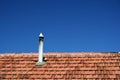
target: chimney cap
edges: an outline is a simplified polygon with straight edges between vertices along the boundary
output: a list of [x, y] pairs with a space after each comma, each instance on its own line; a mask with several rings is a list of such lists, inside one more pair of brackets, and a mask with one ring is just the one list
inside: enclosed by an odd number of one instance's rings
[[44, 37], [42, 33], [40, 33], [39, 37]]

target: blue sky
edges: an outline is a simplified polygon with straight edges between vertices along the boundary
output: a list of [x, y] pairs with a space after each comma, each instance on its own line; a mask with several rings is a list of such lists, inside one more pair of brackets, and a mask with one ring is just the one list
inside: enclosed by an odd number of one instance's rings
[[37, 52], [38, 50], [38, 36], [41, 31], [44, 35], [45, 37], [44, 44], [44, 51], [47, 52], [111, 52], [109, 51], [115, 52], [120, 51], [120, 0], [0, 0], [0, 53], [13, 52]]

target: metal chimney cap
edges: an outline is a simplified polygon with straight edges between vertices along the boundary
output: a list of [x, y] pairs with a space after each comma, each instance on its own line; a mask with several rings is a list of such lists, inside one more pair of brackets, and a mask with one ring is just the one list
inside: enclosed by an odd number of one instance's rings
[[39, 37], [44, 37], [42, 33], [40, 33]]

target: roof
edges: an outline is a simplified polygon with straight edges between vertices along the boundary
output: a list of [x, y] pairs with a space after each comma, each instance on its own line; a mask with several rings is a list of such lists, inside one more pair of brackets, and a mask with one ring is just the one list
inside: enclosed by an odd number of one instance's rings
[[0, 54], [0, 80], [3, 79], [10, 79], [15, 80], [20, 79], [37, 80], [54, 80], [52, 79], [59, 80], [109, 80], [107, 79], [114, 80], [120, 80], [120, 54], [116, 53], [45, 53], [44, 56], [47, 60], [46, 59], [46, 64], [42, 66], [36, 66], [36, 63], [38, 59], [38, 54], [30, 53], [28, 54]]

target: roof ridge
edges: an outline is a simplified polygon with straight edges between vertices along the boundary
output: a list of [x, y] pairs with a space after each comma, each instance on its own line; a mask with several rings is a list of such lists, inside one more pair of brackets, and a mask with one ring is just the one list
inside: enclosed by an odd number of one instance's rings
[[[95, 56], [99, 55], [103, 56], [108, 55], [115, 55], [116, 53], [102, 53], [98, 52], [100, 53], [90, 52], [76, 52], [78, 53], [74, 52], [76, 53], [70, 52], [68, 53], [64, 52], [66, 53], [56, 52], [48, 52], [50, 53], [45, 53], [42, 55], [51, 56], [49, 55], [60, 56], [68, 55], [71, 56], [78, 56], [76, 55], [83, 56]], [[0, 56], [31, 56], [36, 55], [37, 57], [38, 53], [18, 53], [20, 54], [12, 53], [7, 53], [9, 54], [6, 53], [4, 54], [0, 54]], [[117, 54], [118, 54], [119, 53], [117, 53]]]

